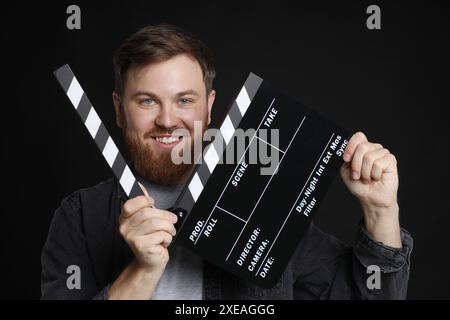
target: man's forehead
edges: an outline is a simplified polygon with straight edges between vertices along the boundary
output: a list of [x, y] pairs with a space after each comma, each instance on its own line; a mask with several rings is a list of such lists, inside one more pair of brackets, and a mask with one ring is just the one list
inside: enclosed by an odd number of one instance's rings
[[206, 94], [206, 89], [202, 70], [198, 62], [185, 55], [179, 55], [164, 61], [152, 63], [142, 66], [131, 66], [127, 73], [127, 78], [125, 86], [125, 90], [129, 94], [133, 95], [137, 92], [142, 92], [149, 91], [156, 94], [167, 95], [172, 95], [192, 90], [202, 95]]

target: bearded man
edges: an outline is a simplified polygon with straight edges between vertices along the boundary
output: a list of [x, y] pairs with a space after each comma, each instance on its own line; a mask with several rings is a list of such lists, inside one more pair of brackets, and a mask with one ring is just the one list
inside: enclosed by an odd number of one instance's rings
[[[390, 152], [378, 143], [369, 142], [363, 133], [359, 132], [352, 136], [345, 150], [341, 176], [348, 190], [360, 200], [363, 221], [359, 226], [357, 243], [352, 247], [345, 245], [336, 238], [321, 231], [313, 223], [304, 236], [278, 284], [270, 289], [263, 289], [219, 269], [179, 246], [169, 246], [176, 233], [174, 225], [178, 217], [166, 209], [172, 207], [193, 169], [193, 164], [175, 164], [171, 157], [172, 148], [195, 144], [194, 123], [202, 122], [202, 132], [210, 125], [212, 108], [216, 94], [213, 85], [215, 70], [210, 52], [204, 43], [191, 34], [177, 27], [165, 24], [143, 28], [126, 40], [114, 54], [115, 89], [112, 95], [115, 108], [117, 125], [121, 128], [131, 159], [130, 166], [139, 180], [146, 195], [127, 199], [117, 180], [112, 178], [93, 187], [80, 190], [65, 198], [55, 213], [42, 254], [42, 298], [47, 299], [321, 299], [401, 299], [406, 297], [412, 246], [412, 239], [408, 232], [400, 227], [397, 199], [398, 179], [396, 159]], [[374, 266], [380, 271], [380, 287], [375, 289], [367, 284], [367, 269]], [[70, 285], [70, 271], [75, 267], [79, 272], [79, 286]], [[180, 130], [189, 133], [184, 135], [174, 134]]]

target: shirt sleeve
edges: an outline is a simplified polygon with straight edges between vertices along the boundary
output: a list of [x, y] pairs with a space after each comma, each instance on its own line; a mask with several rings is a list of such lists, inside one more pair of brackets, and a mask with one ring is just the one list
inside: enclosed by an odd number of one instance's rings
[[360, 223], [358, 240], [353, 249], [352, 270], [355, 287], [354, 292], [358, 298], [367, 299], [406, 299], [410, 269], [410, 257], [413, 247], [413, 240], [409, 232], [402, 228], [401, 229], [402, 248], [393, 248], [375, 240], [372, 237], [366, 229], [364, 223]]
[[362, 221], [358, 229], [356, 242], [353, 246], [349, 246], [333, 236], [323, 232], [313, 224], [296, 252], [293, 260], [294, 280], [294, 299], [330, 299], [334, 300], [353, 299], [406, 299], [410, 269], [410, 257], [413, 246], [413, 241], [411, 236], [405, 229], [401, 229], [402, 248], [393, 248], [373, 239]]
[[94, 300], [109, 300], [109, 290], [111, 286], [111, 284], [108, 284], [98, 293], [97, 294], [93, 299]]
[[42, 299], [91, 299], [97, 295], [101, 288], [98, 288], [93, 272], [91, 260], [89, 256], [86, 240], [82, 223], [82, 215], [79, 194], [75, 193], [63, 200], [60, 207], [56, 210], [51, 223], [47, 239], [42, 251], [41, 258], [42, 269], [41, 280], [41, 287]]

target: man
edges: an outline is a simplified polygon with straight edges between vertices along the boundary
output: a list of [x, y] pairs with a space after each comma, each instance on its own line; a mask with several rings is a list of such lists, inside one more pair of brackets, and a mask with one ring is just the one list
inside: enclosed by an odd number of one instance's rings
[[[118, 126], [122, 129], [132, 160], [134, 172], [144, 184], [143, 191], [147, 194], [127, 200], [116, 179], [111, 179], [94, 187], [77, 191], [62, 201], [54, 216], [42, 255], [42, 297], [46, 299], [312, 299], [392, 298], [401, 299], [406, 297], [412, 240], [408, 232], [400, 228], [397, 199], [398, 177], [395, 157], [379, 144], [369, 142], [362, 132], [352, 135], [345, 152], [341, 176], [347, 187], [360, 201], [364, 219], [359, 227], [358, 240], [352, 249], [312, 225], [302, 240], [278, 284], [266, 291], [217, 268], [180, 247], [170, 245], [175, 232], [176, 215], [165, 210], [173, 205], [193, 167], [187, 164], [175, 165], [171, 160], [170, 153], [173, 148], [192, 141], [194, 135], [176, 136], [171, 134], [178, 129], [186, 129], [192, 133], [195, 121], [202, 121], [204, 131], [211, 121], [211, 111], [216, 94], [212, 87], [215, 73], [210, 53], [205, 45], [189, 33], [169, 24], [143, 28], [124, 42], [114, 55], [114, 64], [116, 83], [113, 98]], [[374, 288], [366, 283], [368, 266], [379, 266], [381, 286]], [[80, 284], [74, 288], [70, 284], [69, 266], [79, 266]]]

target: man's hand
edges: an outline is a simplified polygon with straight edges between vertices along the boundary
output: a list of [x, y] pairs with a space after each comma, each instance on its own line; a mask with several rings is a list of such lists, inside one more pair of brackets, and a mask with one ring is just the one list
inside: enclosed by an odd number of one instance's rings
[[395, 156], [391, 154], [388, 150], [378, 143], [370, 143], [362, 132], [357, 132], [351, 138], [345, 150], [343, 158], [345, 162], [342, 166], [340, 171], [342, 179], [352, 194], [358, 198], [362, 206], [364, 215], [366, 228], [370, 232], [374, 239], [392, 247], [402, 248], [400, 235], [399, 216], [399, 210], [397, 202], [398, 179], [397, 164]]
[[172, 239], [176, 232], [174, 225], [177, 220], [177, 216], [169, 211], [154, 208], [154, 200], [143, 190], [146, 196], [139, 196], [125, 202], [119, 220], [120, 227], [119, 228], [121, 234], [135, 255], [135, 259], [121, 274], [112, 285], [109, 291], [109, 299], [149, 299], [151, 296], [164, 271], [169, 258], [168, 247], [172, 241]]
[[176, 232], [174, 225], [177, 220], [177, 216], [169, 211], [154, 208], [154, 203], [153, 199], [147, 196], [139, 196], [125, 202], [119, 221], [120, 225], [119, 230], [135, 255], [138, 265], [142, 268], [149, 271], [157, 269], [164, 269], [169, 259], [169, 256], [167, 248], [170, 244]]

